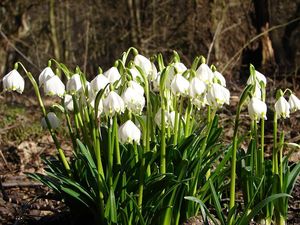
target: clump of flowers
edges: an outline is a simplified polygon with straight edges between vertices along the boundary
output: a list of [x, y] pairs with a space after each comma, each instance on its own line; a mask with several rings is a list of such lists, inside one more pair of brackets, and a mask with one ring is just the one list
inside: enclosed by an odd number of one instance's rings
[[[196, 57], [190, 68], [183, 64], [175, 51], [169, 63], [165, 62], [161, 53], [149, 59], [142, 55], [134, 48], [130, 48], [112, 67], [103, 73], [101, 68], [96, 76], [89, 82], [86, 75], [77, 68], [73, 71], [68, 70], [66, 66], [54, 60], [50, 60], [47, 67], [39, 74], [38, 85], [33, 75], [23, 67], [21, 63], [16, 63], [14, 69], [3, 78], [3, 90], [23, 93], [25, 81], [18, 71], [20, 64], [34, 87], [42, 113], [41, 125], [49, 130], [58, 151], [57, 162], [46, 160], [46, 174], [32, 174], [28, 175], [46, 184], [67, 203], [72, 211], [85, 213], [93, 216], [96, 224], [178, 224], [200, 212], [205, 220], [209, 219], [217, 223], [225, 224], [225, 218], [220, 207], [221, 190], [226, 190], [225, 180], [231, 176], [230, 195], [229, 209], [234, 210], [236, 206], [235, 197], [236, 163], [246, 159], [237, 160], [239, 116], [246, 102], [248, 106], [248, 111], [251, 121], [249, 153], [253, 153], [247, 158], [245, 164], [253, 176], [257, 176], [259, 184], [254, 183], [254, 187], [264, 187], [266, 171], [264, 161], [264, 122], [267, 118], [267, 108], [265, 92], [267, 81], [265, 76], [250, 66], [251, 74], [238, 105], [232, 144], [226, 147], [219, 138], [222, 131], [219, 121], [218, 112], [226, 105], [230, 105], [230, 92], [226, 85], [226, 80], [214, 65], [207, 65], [204, 57]], [[253, 193], [259, 192], [259, 199], [266, 202], [257, 207], [247, 199], [245, 213], [228, 213], [228, 224], [246, 224], [260, 212], [264, 212], [267, 204], [271, 203], [270, 196], [274, 194], [261, 189], [249, 191], [245, 196], [256, 198]], [[290, 113], [300, 109], [300, 101], [289, 89], [284, 92], [279, 91], [275, 105], [274, 129], [277, 128], [277, 119], [290, 117]], [[274, 156], [272, 160], [274, 178], [278, 175], [283, 190], [283, 174], [282, 149], [284, 145], [284, 135], [280, 135], [279, 145], [274, 145]], [[68, 160], [56, 136], [61, 125], [66, 125], [73, 148], [73, 156]], [[61, 103], [49, 111], [44, 105], [41, 90], [48, 96], [61, 98]], [[211, 216], [206, 206], [207, 202], [215, 202], [219, 222]], [[274, 218], [282, 223], [286, 220], [286, 210], [276, 211]], [[53, 71], [53, 62], [57, 71], [61, 70], [67, 80], [66, 85]], [[270, 205], [264, 218], [273, 218], [274, 205]], [[283, 198], [286, 202], [287, 196], [279, 194], [271, 199]], [[258, 138], [257, 125], [261, 125], [261, 139]], [[289, 92], [289, 102], [283, 97]], [[251, 189], [251, 184], [247, 181], [247, 190]], [[273, 136], [277, 140], [277, 129]]]

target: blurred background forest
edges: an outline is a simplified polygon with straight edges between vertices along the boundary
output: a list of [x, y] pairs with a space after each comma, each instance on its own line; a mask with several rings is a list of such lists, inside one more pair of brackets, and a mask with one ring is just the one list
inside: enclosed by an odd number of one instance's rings
[[116, 1], [86, 0], [0, 0], [0, 73], [3, 75], [13, 68], [13, 62], [20, 61], [37, 76], [46, 65], [48, 59], [55, 58], [73, 69], [77, 65], [91, 77], [95, 76], [99, 65], [105, 70], [111, 66], [116, 58], [120, 57], [121, 53], [131, 46], [135, 46], [143, 54], [147, 56], [160, 52], [167, 55], [172, 53], [173, 49], [178, 51], [181, 56], [183, 62], [189, 65], [195, 56], [202, 55], [208, 58], [208, 64], [213, 63], [231, 82], [247, 76], [249, 63], [253, 63], [256, 67], [272, 79], [287, 78], [297, 86], [299, 80], [300, 54], [300, 0], [177, 0], [122, 0]]

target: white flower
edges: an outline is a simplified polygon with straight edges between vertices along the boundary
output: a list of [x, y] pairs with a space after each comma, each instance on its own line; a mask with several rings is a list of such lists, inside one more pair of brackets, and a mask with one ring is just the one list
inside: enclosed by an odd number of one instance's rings
[[64, 96], [64, 105], [67, 110], [71, 111], [75, 110], [74, 109], [73, 99], [71, 95], [67, 94]]
[[82, 87], [81, 79], [79, 74], [74, 74], [67, 82], [66, 86], [66, 90], [70, 93], [74, 93], [80, 90]]
[[203, 81], [196, 77], [195, 77], [190, 81], [189, 92], [189, 93], [192, 98], [196, 98], [200, 96], [206, 92], [206, 85]]
[[224, 77], [220, 72], [216, 71], [212, 73], [214, 73], [214, 78], [215, 78], [219, 81], [222, 86], [226, 87], [226, 81]]
[[[165, 122], [165, 126], [166, 128], [168, 127], [172, 127], [172, 128], [174, 127], [175, 119], [175, 112], [173, 111], [169, 113], [166, 109], [164, 114], [165, 120], [164, 118]], [[161, 109], [160, 107], [156, 114], [154, 120], [158, 127], [160, 128], [161, 126], [162, 121], [161, 118], [162, 120], [161, 113]]]
[[154, 81], [157, 77], [157, 69], [154, 63], [151, 63], [152, 69], [149, 77], [150, 81]]
[[153, 91], [159, 92], [160, 88], [160, 82], [161, 72], [158, 72], [157, 75], [156, 79], [153, 81]]
[[139, 54], [134, 57], [134, 64], [142, 69], [142, 70], [145, 74], [147, 78], [150, 74], [151, 76], [152, 69], [152, 65], [150, 60], [144, 56]]
[[16, 91], [21, 94], [23, 92], [25, 84], [25, 82], [23, 78], [15, 68], [14, 70], [13, 70], [3, 77], [3, 91]]
[[50, 68], [52, 67], [47, 67], [40, 73], [39, 78], [39, 86], [41, 86], [49, 79], [54, 76], [55, 76], [55, 75], [52, 69]]
[[186, 95], [188, 93], [189, 87], [189, 81], [180, 74], [176, 74], [171, 83], [171, 90], [175, 96], [177, 94], [183, 95]]
[[124, 92], [122, 95], [122, 97], [127, 108], [129, 110], [137, 114], [141, 114], [142, 111], [145, 105], [145, 100], [144, 96], [140, 94], [137, 90], [132, 87], [128, 87]]
[[138, 83], [134, 81], [129, 81], [128, 84], [129, 87], [131, 87], [141, 95], [144, 95], [144, 88]]
[[168, 76], [165, 82], [165, 86], [170, 89], [171, 83], [173, 80], [175, 75], [177, 74], [181, 74], [182, 75], [187, 69], [186, 67], [183, 63], [177, 62], [173, 64], [172, 64], [168, 74]]
[[108, 94], [108, 95], [103, 101], [103, 109], [104, 113], [110, 116], [114, 116], [116, 113], [120, 113], [124, 112], [125, 108], [124, 102], [123, 100], [116, 92], [112, 91]]
[[248, 105], [248, 112], [252, 120], [256, 120], [257, 122], [261, 119], [267, 119], [266, 115], [267, 113], [267, 107], [266, 103], [262, 101], [258, 98], [254, 97], [252, 97]]
[[44, 84], [44, 91], [45, 95], [51, 95], [49, 96], [58, 95], [60, 97], [62, 97], [64, 95], [65, 91], [65, 86], [58, 76], [56, 75], [48, 79]]
[[209, 104], [208, 103], [206, 96], [205, 94], [203, 97], [202, 95], [199, 99], [199, 97], [197, 98], [193, 98], [191, 102], [192, 102], [192, 104], [196, 106], [198, 110], [199, 110]]
[[[98, 107], [98, 111], [97, 116], [98, 118], [103, 112], [103, 101], [104, 100], [100, 99]], [[95, 98], [91, 100], [90, 104], [94, 109], [95, 111]]]
[[137, 67], [134, 67], [130, 69], [129, 70], [132, 76], [133, 80], [137, 80], [137, 78], [141, 79], [142, 81], [143, 79], [140, 73], [136, 68]]
[[261, 90], [260, 85], [259, 85], [256, 83], [254, 88], [253, 97], [255, 97], [259, 99], [263, 98], [262, 97], [262, 93]]
[[265, 86], [267, 82], [267, 81], [265, 76], [261, 73], [255, 70], [255, 74], [256, 80], [255, 82], [254, 77], [255, 76], [250, 75], [250, 76], [247, 81], [248, 86], [250, 84], [254, 84], [252, 85], [256, 84], [256, 81], [257, 81], [259, 82], [257, 83], [263, 82]]
[[117, 81], [121, 78], [121, 76], [117, 68], [116, 67], [112, 67], [105, 72], [104, 73], [103, 75], [107, 77], [110, 83], [113, 83]]
[[91, 82], [91, 87], [92, 91], [96, 93], [105, 88], [105, 86], [109, 83], [109, 79], [105, 76], [102, 74], [98, 74]]
[[228, 89], [217, 83], [213, 83], [208, 89], [207, 98], [207, 100], [210, 106], [218, 108], [222, 106], [224, 103], [229, 104], [230, 97], [230, 93]]
[[[47, 115], [47, 117], [49, 121], [51, 128], [54, 129], [58, 128], [60, 125], [60, 121], [54, 112], [49, 112]], [[48, 128], [47, 123], [45, 118], [42, 118], [41, 123], [42, 127], [45, 129], [47, 129]]]
[[214, 76], [214, 74], [207, 64], [203, 63], [198, 67], [198, 69], [196, 71], [196, 75], [199, 79], [208, 84], [212, 83]]
[[289, 104], [283, 96], [282, 96], [276, 101], [275, 106], [275, 110], [277, 114], [279, 117], [288, 118], [290, 114], [290, 106]]
[[291, 112], [296, 112], [294, 111], [300, 110], [300, 100], [293, 94], [291, 94], [289, 98], [289, 102], [288, 100], [290, 106]]
[[130, 143], [132, 144], [134, 142], [138, 144], [139, 144], [141, 136], [141, 132], [137, 126], [130, 120], [127, 120], [123, 125], [119, 127], [118, 132], [120, 142], [124, 144], [126, 143]]

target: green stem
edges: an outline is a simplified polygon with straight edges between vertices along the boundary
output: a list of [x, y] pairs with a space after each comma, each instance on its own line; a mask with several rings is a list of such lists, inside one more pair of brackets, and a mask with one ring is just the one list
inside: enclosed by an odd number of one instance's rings
[[284, 131], [282, 131], [280, 135], [279, 146], [279, 169], [280, 183], [282, 189], [283, 187], [283, 154], [284, 138]]
[[108, 175], [109, 183], [109, 187], [112, 187], [113, 185], [113, 180], [112, 176], [113, 176], [112, 172], [113, 166], [113, 154], [114, 154], [112, 142], [113, 137], [112, 132], [112, 120], [113, 119], [109, 118], [108, 123]]
[[193, 106], [189, 100], [188, 107], [188, 109], [187, 109], [185, 121], [186, 121], [185, 130], [185, 138], [189, 136], [191, 134], [189, 133], [190, 129], [191, 115], [193, 107]]
[[178, 98], [179, 97], [175, 96], [174, 101], [175, 115], [174, 130], [174, 135], [173, 144], [176, 145], [177, 145], [178, 132], [180, 131], [178, 131], [179, 125], [179, 116], [180, 116], [178, 111], [180, 111], [177, 108], [177, 102]]
[[116, 163], [117, 165], [121, 165], [121, 161], [120, 150], [119, 145], [118, 130], [117, 115], [115, 115], [113, 119], [113, 128], [114, 132], [113, 132], [115, 140], [115, 147], [116, 159]]
[[161, 141], [160, 164], [160, 170], [161, 174], [165, 174], [166, 172], [166, 143], [165, 130], [166, 132], [165, 123], [165, 108], [163, 104], [162, 103], [161, 112]]
[[[51, 127], [50, 121], [49, 120], [47, 116], [46, 110], [43, 103], [39, 90], [38, 86], [34, 78], [30, 72], [27, 72], [26, 74], [30, 80], [34, 88], [35, 93], [38, 99], [39, 104], [43, 115], [47, 124], [48, 129], [52, 138], [59, 153], [59, 156], [69, 176], [71, 176], [71, 172], [70, 167], [65, 156], [63, 151], [56, 136], [54, 131]], [[22, 63], [21, 65], [23, 66]]]
[[272, 170], [273, 174], [278, 174], [278, 165], [277, 148], [278, 148], [277, 143], [277, 131], [278, 127], [277, 120], [277, 115], [276, 111], [274, 111], [273, 128], [273, 146], [272, 163]]

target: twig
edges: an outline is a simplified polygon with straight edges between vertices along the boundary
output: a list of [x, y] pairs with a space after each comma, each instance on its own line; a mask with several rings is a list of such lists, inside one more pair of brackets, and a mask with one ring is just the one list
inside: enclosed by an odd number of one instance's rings
[[229, 65], [233, 62], [236, 57], [240, 55], [245, 48], [253, 42], [260, 38], [269, 32], [270, 32], [277, 29], [284, 27], [292, 23], [296, 22], [300, 20], [300, 17], [297, 18], [292, 20], [286, 23], [274, 26], [268, 29], [267, 29], [263, 32], [262, 32], [251, 39], [245, 44], [242, 47], [228, 62], [224, 67], [221, 72], [222, 73], [226, 70]]
[[2, 187], [5, 188], [20, 187], [34, 187], [43, 186], [43, 184], [39, 182], [26, 182], [22, 181], [24, 182], [20, 181], [22, 182], [8, 182], [2, 183]]

